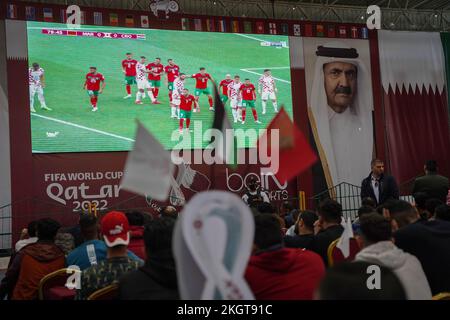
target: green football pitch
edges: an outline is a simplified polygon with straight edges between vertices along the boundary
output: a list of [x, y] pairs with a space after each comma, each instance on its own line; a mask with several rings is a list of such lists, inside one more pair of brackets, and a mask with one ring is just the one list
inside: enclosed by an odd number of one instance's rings
[[[184, 136], [171, 135], [173, 131], [178, 129], [178, 121], [170, 118], [168, 91], [163, 82], [159, 95], [160, 105], [152, 105], [147, 97], [143, 105], [134, 105], [136, 86], [132, 88], [133, 99], [124, 100], [125, 92], [124, 79], [121, 64], [126, 52], [132, 52], [137, 61], [142, 54], [146, 56], [150, 63], [156, 57], [161, 57], [163, 65], [171, 57], [180, 67], [180, 71], [187, 74], [197, 73], [203, 65], [218, 83], [228, 73], [250, 79], [255, 86], [264, 69], [270, 67], [278, 88], [278, 105], [284, 104], [286, 110], [292, 117], [292, 108], [289, 60], [289, 49], [261, 45], [262, 41], [279, 42], [288, 40], [287, 36], [256, 35], [119, 28], [92, 26], [83, 26], [83, 31], [89, 30], [115, 32], [145, 34], [146, 40], [126, 40], [83, 37], [74, 37], [42, 34], [41, 28], [53, 28], [64, 29], [66, 25], [50, 23], [28, 22], [28, 39], [29, 63], [38, 62], [45, 71], [46, 80], [45, 97], [47, 105], [52, 111], [42, 110], [36, 95], [35, 100], [36, 113], [31, 116], [33, 152], [48, 152], [119, 151], [132, 149], [136, 127], [136, 119], [140, 120], [149, 131], [168, 149], [174, 148]], [[106, 78], [106, 88], [99, 98], [97, 112], [92, 112], [88, 95], [83, 88], [85, 76], [93, 64]], [[267, 105], [267, 114], [261, 115], [261, 101], [258, 96], [256, 107], [261, 124], [256, 124], [249, 109], [245, 124], [233, 124], [229, 102], [226, 106], [228, 116], [234, 128], [265, 128], [275, 115], [270, 100]], [[201, 121], [203, 132], [212, 126], [213, 112], [208, 110], [208, 101], [206, 96], [200, 96], [201, 113], [192, 113], [192, 122]], [[194, 134], [191, 148], [203, 148], [208, 145], [208, 138]], [[194, 92], [195, 79], [186, 79], [186, 87]], [[255, 146], [255, 141], [246, 140], [246, 147]]]

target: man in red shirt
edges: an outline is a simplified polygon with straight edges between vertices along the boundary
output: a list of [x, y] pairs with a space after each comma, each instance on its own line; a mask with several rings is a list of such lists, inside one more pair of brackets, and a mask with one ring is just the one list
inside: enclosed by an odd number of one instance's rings
[[205, 68], [201, 66], [199, 73], [195, 74], [194, 74], [190, 77], [196, 79], [195, 93], [195, 98], [197, 102], [199, 101], [199, 97], [201, 94], [205, 94], [208, 96], [209, 106], [210, 106], [209, 110], [213, 112], [213, 99], [210, 90], [207, 85], [208, 80], [212, 80], [211, 76], [207, 73]]
[[161, 59], [159, 58], [155, 58], [155, 61], [147, 65], [147, 69], [151, 71], [148, 75], [148, 78], [152, 87], [152, 91], [155, 99], [157, 99], [159, 91], [159, 89], [161, 86], [161, 76], [164, 72], [164, 67], [161, 63]]
[[86, 79], [84, 84], [83, 89], [87, 90], [88, 94], [90, 97], [90, 99], [92, 107], [92, 111], [97, 111], [98, 109], [97, 107], [98, 95], [102, 93], [105, 87], [105, 79], [103, 75], [97, 72], [97, 68], [95, 67], [90, 67], [90, 72], [86, 75]]
[[246, 109], [247, 107], [251, 107], [252, 108], [252, 112], [255, 122], [256, 123], [260, 124], [262, 122], [258, 121], [258, 116], [255, 108], [256, 94], [254, 85], [252, 84], [251, 83], [249, 79], [245, 79], [244, 85], [243, 83], [240, 88], [240, 92], [242, 93], [242, 124], [245, 124], [246, 113]]
[[127, 99], [131, 98], [131, 85], [136, 84], [136, 67], [137, 61], [132, 58], [132, 53], [126, 53], [126, 59], [122, 61], [122, 70], [125, 75], [125, 82], [127, 95], [123, 99]]
[[189, 90], [185, 88], [182, 91], [180, 107], [179, 131], [181, 135], [183, 131], [183, 123], [185, 119], [186, 121], [186, 126], [188, 134], [190, 132], [189, 128], [192, 108], [192, 104], [194, 104], [194, 112], [200, 111], [199, 110], [199, 106], [197, 101], [193, 95], [189, 94]]
[[220, 82], [219, 87], [219, 91], [222, 90], [221, 93], [221, 100], [225, 106], [228, 100], [228, 87], [233, 81], [230, 74], [226, 74], [225, 79]]
[[164, 69], [164, 73], [166, 74], [166, 86], [168, 86], [169, 94], [169, 102], [172, 102], [172, 96], [173, 88], [174, 90], [173, 84], [175, 80], [179, 75], [180, 67], [174, 63], [173, 59], [168, 59], [168, 65], [166, 65]]
[[325, 266], [320, 256], [313, 252], [305, 249], [289, 248], [284, 247], [281, 225], [276, 216], [268, 214], [255, 215], [255, 227], [253, 251], [248, 263], [245, 274], [245, 278], [254, 295], [256, 300], [312, 300], [314, 293], [325, 273]]

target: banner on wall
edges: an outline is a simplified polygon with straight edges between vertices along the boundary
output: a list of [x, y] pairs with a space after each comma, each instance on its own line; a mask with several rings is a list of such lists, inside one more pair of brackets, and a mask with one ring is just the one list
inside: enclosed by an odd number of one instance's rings
[[[130, 198], [137, 196], [119, 189], [127, 154], [126, 152], [116, 152], [114, 153], [70, 153], [64, 154], [33, 154], [33, 168], [34, 176], [33, 195], [37, 198], [52, 203], [58, 207], [64, 206], [70, 211], [77, 212], [88, 209], [90, 205], [96, 205], [99, 210], [104, 210], [114, 207]], [[281, 183], [275, 176], [264, 174], [259, 165], [242, 165], [235, 171], [224, 165], [198, 165], [182, 163], [176, 166], [171, 184], [169, 199], [165, 202], [152, 202], [156, 207], [166, 205], [182, 206], [194, 195], [199, 192], [214, 189], [226, 190], [243, 196], [251, 179], [255, 179], [268, 194], [271, 201], [277, 202], [296, 196], [296, 183]], [[124, 203], [122, 208], [149, 207], [149, 200], [139, 196], [138, 199]], [[96, 170], [90, 170], [93, 166]]]
[[359, 185], [364, 177], [368, 175], [370, 170], [370, 162], [373, 155], [374, 145], [372, 117], [373, 103], [369, 45], [368, 41], [345, 39], [333, 40], [314, 38], [304, 38], [304, 47], [305, 73], [307, 88], [308, 114], [313, 140], [320, 157], [321, 170], [326, 184], [322, 184], [321, 189], [329, 188], [344, 182]]
[[440, 34], [436, 32], [406, 32], [381, 30], [379, 34], [379, 48], [382, 84], [384, 91], [384, 99], [386, 127], [391, 170], [400, 183], [412, 181], [417, 175], [422, 173], [425, 161], [432, 159], [437, 161], [440, 172], [445, 175], [450, 175], [450, 142], [447, 99], [447, 91], [445, 85], [445, 58], [446, 44], [442, 42]]

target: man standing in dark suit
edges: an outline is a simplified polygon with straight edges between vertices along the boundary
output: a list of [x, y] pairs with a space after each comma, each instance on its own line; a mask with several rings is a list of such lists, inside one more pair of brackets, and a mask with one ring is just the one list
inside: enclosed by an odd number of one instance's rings
[[378, 159], [371, 160], [371, 168], [372, 170], [368, 177], [367, 177], [362, 181], [361, 190], [361, 199], [368, 197], [372, 198], [376, 203], [377, 206], [382, 204], [388, 200], [393, 199], [399, 199], [399, 190], [396, 182], [394, 177], [384, 174], [384, 165], [383, 161]]
[[449, 187], [449, 179], [437, 173], [437, 162], [434, 160], [428, 160], [424, 167], [425, 175], [420, 177], [416, 178], [413, 186], [413, 194], [418, 192], [422, 192], [426, 193], [429, 199], [438, 199], [445, 203], [446, 197], [448, 193]]

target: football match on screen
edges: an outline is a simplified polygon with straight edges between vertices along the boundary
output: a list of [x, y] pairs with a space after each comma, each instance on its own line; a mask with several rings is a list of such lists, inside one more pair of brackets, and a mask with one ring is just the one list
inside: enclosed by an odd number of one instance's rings
[[[218, 87], [231, 126], [235, 129], [265, 129], [282, 104], [292, 119], [291, 85], [288, 36], [264, 35], [120, 28], [115, 27], [83, 26], [79, 29], [68, 29], [65, 24], [38, 22], [27, 22], [28, 39], [30, 90], [34, 87], [33, 101], [30, 101], [33, 152], [40, 153], [106, 151], [127, 151], [133, 148], [137, 119], [153, 134], [166, 149], [174, 149], [186, 133], [186, 122], [192, 121], [190, 132], [195, 128], [204, 132], [211, 128], [215, 113], [214, 84]], [[190, 143], [192, 149], [205, 148], [209, 141], [197, 133]], [[245, 147], [255, 147], [256, 139], [249, 138], [241, 145]], [[185, 122], [180, 125], [180, 116]]]

